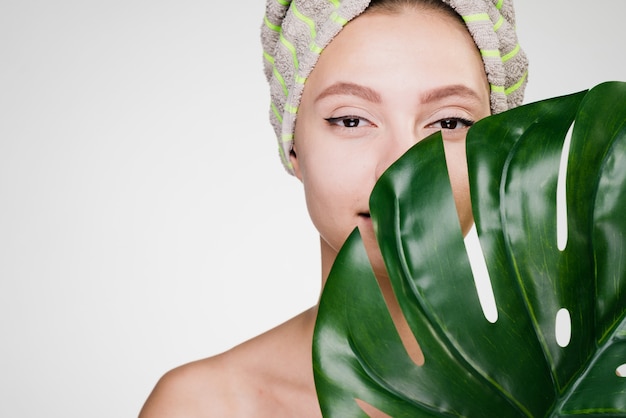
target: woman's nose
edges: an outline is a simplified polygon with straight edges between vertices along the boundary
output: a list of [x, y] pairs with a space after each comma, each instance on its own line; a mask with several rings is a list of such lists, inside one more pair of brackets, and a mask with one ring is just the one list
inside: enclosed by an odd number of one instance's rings
[[409, 133], [397, 134], [392, 136], [381, 142], [381, 149], [376, 170], [376, 179], [378, 179], [387, 169], [394, 162], [399, 158], [412, 146], [419, 141], [414, 132]]

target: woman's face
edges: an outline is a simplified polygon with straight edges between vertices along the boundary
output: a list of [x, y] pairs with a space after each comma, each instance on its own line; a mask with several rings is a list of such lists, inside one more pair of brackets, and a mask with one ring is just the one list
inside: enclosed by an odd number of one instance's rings
[[490, 114], [489, 88], [480, 55], [470, 35], [461, 23], [438, 11], [406, 9], [396, 14], [365, 13], [348, 24], [322, 53], [305, 86], [296, 124], [294, 154], [291, 158], [297, 176], [303, 183], [309, 213], [321, 236], [323, 263], [325, 255], [331, 263], [354, 226], [359, 227], [376, 274], [385, 274], [369, 215], [369, 196], [377, 179], [396, 159], [418, 141], [439, 130], [443, 130], [444, 144], [455, 200], [462, 228], [465, 233], [473, 222], [470, 203], [465, 152], [465, 139], [467, 128], [473, 122]]

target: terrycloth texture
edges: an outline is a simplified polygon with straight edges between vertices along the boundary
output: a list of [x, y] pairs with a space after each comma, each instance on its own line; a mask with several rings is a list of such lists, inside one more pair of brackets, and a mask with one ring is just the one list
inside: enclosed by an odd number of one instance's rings
[[[321, 52], [348, 22], [366, 10], [370, 0], [266, 0], [266, 13], [261, 35], [264, 54], [264, 68], [266, 77], [270, 85], [271, 101], [270, 119], [278, 139], [281, 159], [287, 171], [294, 174], [288, 157], [293, 144], [296, 115], [305, 82], [314, 67]], [[463, 18], [482, 56], [491, 90], [491, 113], [499, 113], [521, 104], [527, 80], [528, 61], [524, 52], [520, 48], [516, 36], [513, 0], [440, 0], [450, 5]]]

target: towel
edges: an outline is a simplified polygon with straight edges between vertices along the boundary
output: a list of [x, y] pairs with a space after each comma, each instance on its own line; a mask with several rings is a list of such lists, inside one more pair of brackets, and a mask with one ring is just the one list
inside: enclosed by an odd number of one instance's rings
[[[313, 69], [322, 51], [347, 23], [365, 11], [371, 0], [266, 0], [266, 11], [261, 31], [265, 74], [270, 86], [270, 120], [277, 137], [281, 160], [286, 170], [294, 174], [289, 158], [293, 144], [295, 124], [299, 104], [306, 80]], [[515, 17], [513, 0], [440, 0], [453, 8], [463, 19], [481, 54], [491, 91], [490, 97], [491, 113], [496, 114], [521, 104], [528, 76], [528, 61], [526, 55], [519, 45], [515, 29]]]

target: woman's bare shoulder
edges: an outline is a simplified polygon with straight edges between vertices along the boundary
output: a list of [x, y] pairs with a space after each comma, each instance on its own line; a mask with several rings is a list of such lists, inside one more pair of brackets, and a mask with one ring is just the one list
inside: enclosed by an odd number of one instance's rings
[[140, 418], [214, 417], [283, 416], [296, 416], [320, 416], [313, 382], [310, 345], [311, 347], [312, 329], [307, 319], [311, 314], [305, 313], [220, 355], [186, 364], [170, 371], [161, 378], [146, 402], [140, 414]]
[[227, 358], [227, 353], [220, 355], [186, 364], [167, 372], [158, 382], [144, 405], [140, 414], [140, 418], [212, 417], [227, 416], [234, 416], [233, 411], [240, 405], [231, 396], [232, 375], [228, 373]]

